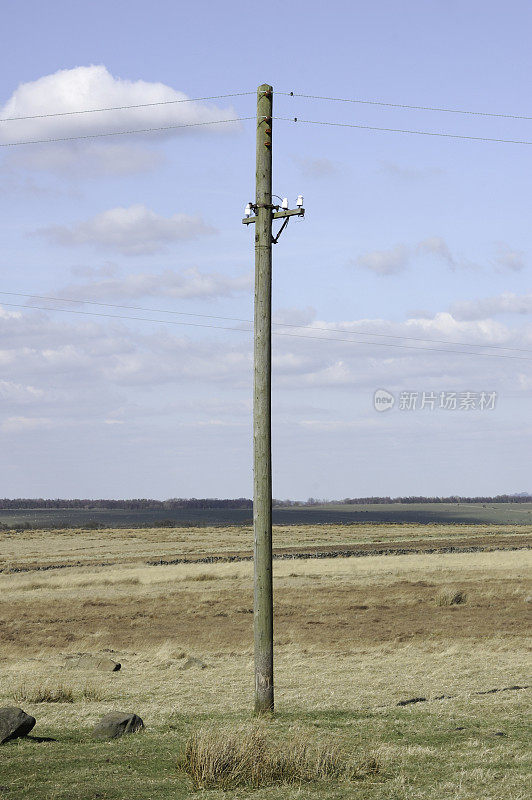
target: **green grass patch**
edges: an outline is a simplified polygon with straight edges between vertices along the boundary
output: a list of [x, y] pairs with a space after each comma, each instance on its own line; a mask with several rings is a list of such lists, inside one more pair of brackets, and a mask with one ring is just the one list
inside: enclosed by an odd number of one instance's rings
[[42, 741], [30, 737], [3, 745], [0, 752], [0, 794], [2, 800], [105, 800], [184, 800], [201, 787], [199, 794], [213, 800], [290, 800], [303, 797], [313, 800], [438, 800], [444, 797], [463, 800], [524, 800], [530, 765], [524, 697], [509, 709], [492, 699], [431, 702], [419, 706], [350, 713], [343, 710], [278, 714], [256, 728], [247, 714], [219, 715], [182, 715], [176, 712], [162, 721], [146, 719], [146, 731], [109, 742], [91, 741], [89, 725], [63, 730], [57, 725], [37, 724], [34, 734], [57, 741]]

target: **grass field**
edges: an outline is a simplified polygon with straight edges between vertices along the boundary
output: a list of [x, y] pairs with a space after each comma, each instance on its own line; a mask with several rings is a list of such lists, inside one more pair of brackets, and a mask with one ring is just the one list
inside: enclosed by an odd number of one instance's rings
[[[508, 503], [401, 503], [352, 505], [333, 503], [307, 507], [275, 507], [273, 513], [274, 523], [278, 525], [321, 525], [326, 524], [349, 525], [356, 523], [443, 524], [489, 524], [493, 525], [506, 524], [519, 525], [532, 523], [532, 503]], [[252, 509], [180, 509], [176, 510], [152, 509], [134, 511], [117, 509], [90, 509], [36, 509], [0, 510], [0, 526], [30, 526], [34, 528], [81, 527], [89, 525], [102, 525], [112, 527], [130, 527], [155, 525], [160, 521], [172, 522], [174, 526], [231, 526], [252, 524]]]
[[[179, 763], [190, 736], [206, 728], [208, 736], [250, 733], [252, 694], [252, 564], [248, 561], [151, 565], [146, 562], [192, 555], [250, 552], [249, 529], [223, 528], [92, 531], [30, 531], [0, 534], [1, 552], [5, 555], [0, 576], [0, 705], [19, 705], [38, 719], [33, 737], [8, 743], [0, 749], [0, 794], [1, 800], [91, 798], [146, 800], [198, 796]], [[274, 561], [276, 616], [276, 715], [261, 726], [266, 739], [288, 754], [295, 741], [307, 741], [309, 748], [336, 746], [352, 758], [374, 759], [380, 768], [352, 779], [327, 776], [300, 784], [204, 791], [208, 798], [307, 798], [345, 800], [441, 800], [523, 800], [528, 797], [527, 713], [530, 689], [518, 688], [529, 684], [530, 649], [527, 637], [530, 613], [529, 552], [521, 549], [484, 552], [423, 552], [348, 558], [296, 558]], [[276, 546], [293, 550], [415, 542], [420, 550], [439, 541], [516, 542], [522, 549], [530, 542], [529, 528], [397, 525], [280, 527], [276, 532]], [[90, 740], [91, 727], [106, 711], [136, 711], [146, 722], [146, 731], [110, 743]], [[103, 654], [123, 663], [116, 673], [74, 668], [70, 656], [79, 653]], [[459, 588], [467, 602], [448, 606], [445, 599]], [[427, 700], [400, 707], [398, 702], [421, 696]]]
[[[81, 529], [0, 531], [0, 572], [23, 570], [33, 571], [67, 567], [143, 563], [183, 559], [196, 560], [215, 558], [251, 558], [253, 535], [251, 526], [217, 526], [213, 527], [147, 528], [125, 528], [90, 530]], [[385, 554], [398, 550], [422, 550], [455, 548], [524, 547], [531, 539], [532, 525], [457, 525], [439, 524], [425, 525], [417, 523], [380, 525], [358, 523], [350, 526], [336, 524], [275, 526], [274, 551], [277, 556], [306, 555], [347, 552], [350, 548], [357, 553]]]

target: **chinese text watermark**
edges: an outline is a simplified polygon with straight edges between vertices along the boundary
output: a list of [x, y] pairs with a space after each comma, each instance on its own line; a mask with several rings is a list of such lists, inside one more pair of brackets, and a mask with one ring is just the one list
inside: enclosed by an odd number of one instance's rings
[[400, 391], [397, 396], [385, 389], [377, 389], [374, 393], [373, 401], [375, 409], [380, 412], [387, 411], [396, 406], [399, 411], [407, 411], [424, 410], [431, 411], [435, 410], [454, 411], [489, 411], [495, 409], [498, 397], [497, 392], [493, 391]]

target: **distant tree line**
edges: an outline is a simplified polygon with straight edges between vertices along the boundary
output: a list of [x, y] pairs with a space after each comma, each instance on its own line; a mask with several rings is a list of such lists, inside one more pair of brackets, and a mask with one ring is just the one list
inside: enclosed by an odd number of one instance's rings
[[492, 496], [477, 496], [473, 497], [459, 496], [402, 496], [398, 497], [384, 496], [375, 496], [352, 498], [345, 498], [339, 501], [333, 501], [310, 497], [306, 501], [288, 500], [274, 500], [272, 505], [286, 507], [307, 507], [327, 505], [331, 504], [336, 505], [340, 504], [347, 505], [390, 504], [468, 503], [475, 504], [521, 502], [532, 502], [532, 493], [521, 493]]
[[392, 497], [345, 498], [341, 503], [358, 505], [363, 504], [383, 504], [388, 503], [410, 504], [421, 503], [425, 504], [432, 503], [471, 503], [475, 504], [484, 503], [532, 502], [532, 495], [525, 493], [517, 494], [506, 494], [494, 496], [480, 496], [468, 497], [460, 496], [434, 497], [418, 496]]
[[0, 499], [0, 510], [43, 509], [83, 509], [88, 510], [101, 509], [110, 510], [114, 509], [135, 511], [144, 510], [160, 510], [169, 511], [181, 509], [252, 509], [252, 501], [246, 498], [228, 499], [207, 498], [171, 499], [162, 501], [147, 499], [114, 500], [104, 499], [50, 499], [20, 498], [18, 499]]
[[[69, 500], [59, 499], [28, 498], [8, 499], [0, 499], [0, 510], [43, 509], [81, 509], [90, 510], [101, 509], [110, 510], [114, 509], [134, 511], [151, 510], [171, 511], [181, 509], [252, 509], [252, 500], [245, 498], [228, 499], [208, 498], [175, 498], [161, 501], [149, 499], [111, 500], [107, 499], [73, 499]], [[477, 496], [473, 497], [455, 496], [440, 497], [412, 496], [390, 497], [391, 496], [350, 498], [331, 502], [348, 505], [387, 504], [394, 503], [405, 504], [424, 503], [519, 503], [532, 502], [532, 495], [527, 493], [518, 493], [493, 496]], [[274, 500], [272, 504], [276, 507], [309, 507], [329, 504], [329, 500], [320, 500], [310, 497], [306, 501], [284, 500]]]

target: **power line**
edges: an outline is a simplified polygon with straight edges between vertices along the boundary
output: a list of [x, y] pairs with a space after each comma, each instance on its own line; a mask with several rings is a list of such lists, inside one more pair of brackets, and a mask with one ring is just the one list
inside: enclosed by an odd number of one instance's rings
[[[28, 140], [0, 143], [0, 147], [8, 147], [37, 144], [91, 139], [105, 137], [129, 135], [211, 125], [233, 123], [254, 119], [252, 116], [228, 119], [173, 125], [118, 131], [107, 132], [33, 140]], [[272, 119], [290, 122], [351, 128], [374, 131], [412, 134], [465, 140], [528, 145], [532, 145], [532, 140], [518, 140], [476, 136], [472, 136], [419, 130], [387, 128], [350, 123], [345, 123], [302, 119], [297, 117], [276, 117]]]
[[478, 116], [528, 120], [532, 120], [532, 116], [478, 111], [443, 108], [443, 107], [424, 106], [394, 103], [373, 100], [351, 99], [303, 94], [292, 92], [281, 92], [277, 91], [275, 94], [311, 99], [324, 100], [358, 104], [370, 105], [394, 108], [413, 110], [419, 110], [437, 112]]
[[[37, 144], [82, 140], [115, 136], [131, 135], [202, 126], [232, 123], [254, 119], [253, 116], [228, 119], [145, 128], [120, 131], [105, 132], [34, 140], [28, 140], [0, 143], [0, 147], [8, 147]], [[532, 141], [528, 140], [519, 140], [454, 134], [421, 130], [389, 128], [357, 124], [302, 119], [297, 117], [277, 117], [273, 119], [289, 122], [352, 128], [364, 130], [422, 135], [464, 140], [531, 145]], [[64, 112], [68, 113], [86, 113], [84, 112]]]
[[[339, 333], [357, 336], [371, 336], [404, 340], [472, 347], [479, 347], [491, 349], [499, 349], [514, 352], [532, 353], [532, 350], [505, 346], [449, 340], [438, 340], [431, 338], [416, 337], [381, 333], [366, 331], [348, 331], [341, 329], [288, 323], [274, 322], [273, 324], [278, 326], [315, 331], [321, 331], [329, 333]], [[80, 303], [112, 308], [142, 311], [149, 313], [160, 313], [220, 320], [253, 324], [253, 321], [248, 319], [206, 314], [154, 308], [150, 308], [102, 302], [92, 300], [69, 298], [62, 298], [17, 292], [10, 292], [0, 291], [0, 295], [32, 298], [55, 302], [61, 302]], [[18, 306], [31, 309], [33, 306]]]
[[255, 92], [239, 92], [205, 97], [163, 101], [130, 105], [78, 110], [26, 116], [0, 118], [0, 122], [17, 121], [48, 118], [53, 117], [74, 115], [109, 111], [134, 109], [185, 103], [228, 98], [255, 94]]
[[99, 133], [35, 140], [29, 140], [4, 143], [0, 143], [0, 147], [6, 147], [33, 144], [47, 143], [88, 139], [113, 136], [128, 135], [151, 132], [211, 125], [226, 123], [233, 123], [245, 120], [254, 119], [254, 117], [242, 117], [230, 119], [173, 125], [123, 131]]
[[[274, 335], [278, 336], [291, 337], [324, 341], [346, 342], [351, 344], [376, 346], [447, 353], [470, 356], [490, 357], [504, 359], [532, 361], [532, 358], [525, 357], [490, 353], [478, 353], [445, 349], [441, 348], [417, 347], [392, 343], [365, 341], [332, 337], [310, 336], [303, 334], [273, 331]], [[29, 310], [35, 310], [50, 311], [96, 317], [142, 321], [154, 323], [197, 327], [213, 329], [252, 333], [253, 329], [246, 329], [179, 321], [171, 320], [151, 319], [143, 317], [107, 314], [100, 312], [92, 312], [70, 309], [61, 309], [36, 306], [30, 307], [26, 305], [2, 302], [1, 305]]]
[[[274, 91], [274, 94], [284, 96], [367, 105], [412, 110], [416, 110], [498, 118], [532, 120], [532, 116], [446, 108], [434, 106], [424, 106], [354, 98], [341, 98], [329, 96], [322, 96], [293, 92]], [[255, 91], [245, 91], [193, 98], [174, 100], [160, 101], [119, 106], [106, 107], [31, 115], [0, 118], [0, 122], [19, 121], [104, 112], [109, 111], [135, 109], [204, 101], [254, 95]]]
[[420, 130], [387, 128], [356, 124], [324, 121], [308, 120], [295, 117], [274, 117], [274, 119], [298, 123], [321, 125], [352, 128], [375, 131], [402, 133], [467, 140], [503, 143], [508, 143], [528, 145], [532, 145], [532, 141], [526, 140], [503, 139], [486, 137], [462, 135], [439, 132], [424, 131]]

